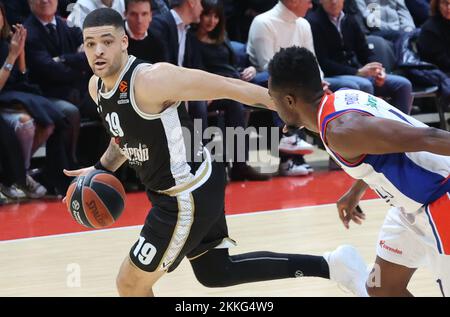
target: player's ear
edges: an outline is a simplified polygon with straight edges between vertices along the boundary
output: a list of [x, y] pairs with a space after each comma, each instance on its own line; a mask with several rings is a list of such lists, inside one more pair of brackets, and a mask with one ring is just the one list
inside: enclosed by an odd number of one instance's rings
[[125, 33], [122, 38], [121, 45], [122, 51], [126, 51], [128, 48], [128, 37]]
[[284, 100], [285, 98], [285, 103], [290, 107], [295, 107], [296, 103], [296, 98], [295, 96], [291, 94], [287, 94], [286, 96], [285, 94]]

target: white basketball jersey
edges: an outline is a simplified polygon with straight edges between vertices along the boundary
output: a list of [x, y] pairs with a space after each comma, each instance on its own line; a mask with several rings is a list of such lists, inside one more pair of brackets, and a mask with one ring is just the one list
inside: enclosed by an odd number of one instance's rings
[[347, 174], [356, 179], [361, 179], [365, 182], [382, 198], [389, 204], [396, 207], [403, 207], [406, 212], [414, 212], [423, 206], [436, 200], [450, 190], [449, 176], [450, 172], [450, 157], [426, 152], [399, 153], [378, 155], [366, 154], [357, 162], [352, 163], [345, 160], [340, 155], [329, 148], [326, 141], [326, 127], [329, 122], [348, 112], [357, 112], [372, 116], [399, 121], [417, 127], [426, 127], [426, 125], [400, 111], [383, 100], [366, 93], [355, 90], [340, 90], [334, 94], [324, 96], [318, 111], [318, 123], [321, 137], [327, 151], [340, 165]]

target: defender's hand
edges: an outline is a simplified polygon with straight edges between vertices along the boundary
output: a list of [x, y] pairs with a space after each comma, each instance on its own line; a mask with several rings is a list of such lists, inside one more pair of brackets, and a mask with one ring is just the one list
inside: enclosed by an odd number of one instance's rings
[[364, 221], [366, 216], [363, 212], [358, 212], [357, 208], [360, 210], [358, 205], [359, 201], [359, 197], [351, 192], [348, 192], [339, 199], [337, 203], [337, 207], [340, 218], [346, 228], [349, 229], [349, 225], [351, 220], [356, 223], [360, 225], [362, 224], [362, 221]]

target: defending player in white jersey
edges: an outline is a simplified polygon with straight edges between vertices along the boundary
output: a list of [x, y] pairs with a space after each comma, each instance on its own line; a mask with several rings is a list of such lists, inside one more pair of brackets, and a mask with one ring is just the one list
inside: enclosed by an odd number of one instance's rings
[[269, 91], [276, 105], [276, 109], [288, 126], [303, 126], [311, 131], [319, 133], [327, 151], [349, 175], [357, 180], [352, 187], [337, 203], [339, 215], [347, 229], [351, 220], [359, 224], [365, 219], [365, 215], [356, 210], [359, 201], [369, 186], [391, 206], [379, 236], [375, 269], [380, 281], [369, 281], [366, 286], [370, 296], [412, 296], [406, 287], [417, 268], [427, 265], [434, 272], [443, 296], [450, 294], [450, 133], [430, 127], [401, 112], [381, 99], [356, 90], [342, 90], [330, 95], [325, 95], [322, 89], [319, 71], [316, 60], [312, 53], [303, 48], [293, 47], [279, 51], [269, 65]]

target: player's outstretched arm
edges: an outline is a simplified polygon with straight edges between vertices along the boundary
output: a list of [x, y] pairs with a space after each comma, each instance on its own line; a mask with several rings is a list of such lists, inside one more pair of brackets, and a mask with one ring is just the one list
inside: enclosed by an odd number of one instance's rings
[[273, 101], [271, 99], [266, 88], [251, 84], [241, 80], [221, 76], [209, 73], [199, 70], [183, 68], [166, 63], [158, 63], [140, 71], [136, 78], [135, 93], [141, 101], [146, 96], [152, 100], [160, 103], [182, 101], [232, 99], [244, 104], [251, 106], [274, 109]]
[[342, 116], [331, 122], [327, 129], [327, 140], [332, 149], [336, 151], [342, 156], [347, 159], [357, 158], [364, 154], [382, 154], [425, 151], [441, 155], [450, 156], [450, 133], [445, 131], [430, 127], [414, 127], [408, 124], [393, 120], [380, 118], [353, 113], [349, 113]]

